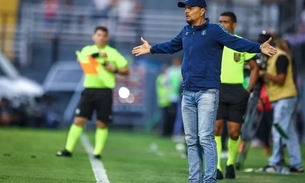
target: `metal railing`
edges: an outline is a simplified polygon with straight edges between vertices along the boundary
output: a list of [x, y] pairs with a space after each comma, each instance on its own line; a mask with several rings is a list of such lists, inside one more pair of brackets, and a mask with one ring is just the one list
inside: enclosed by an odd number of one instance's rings
[[[12, 51], [16, 52], [15, 56], [20, 59], [21, 64], [27, 65], [32, 60], [31, 55], [31, 44], [34, 42], [45, 42], [54, 39], [60, 39], [63, 43], [74, 45], [81, 44], [83, 45], [87, 43], [93, 29], [97, 25], [104, 25], [110, 28], [111, 41], [120, 44], [128, 44], [133, 45], [139, 42], [139, 37], [143, 36], [150, 40], [152, 44], [169, 40], [175, 36], [185, 24], [183, 10], [179, 9], [171, 10], [154, 10], [144, 9], [137, 20], [128, 22], [120, 23], [117, 14], [113, 13], [107, 17], [99, 17], [92, 14], [90, 8], [74, 6], [68, 11], [60, 8], [53, 20], [46, 20], [44, 16], [44, 12], [40, 4], [24, 4], [21, 8], [20, 23], [17, 29], [10, 29], [6, 21], [9, 16], [17, 16], [14, 14], [0, 11], [1, 20], [0, 25], [0, 47], [4, 53]], [[270, 7], [260, 5], [258, 0], [251, 3], [240, 3], [244, 1], [230, 1], [229, 6], [227, 1], [208, 1], [209, 5], [207, 15], [213, 22], [217, 22], [219, 14], [224, 11], [234, 11], [237, 15], [239, 24], [236, 31], [240, 35], [249, 39], [256, 39], [259, 32], [263, 29], [273, 28], [281, 32], [285, 32], [287, 27], [291, 27], [296, 22], [295, 17], [288, 18], [287, 21], [279, 24], [280, 20], [266, 15], [266, 12], [274, 12], [275, 16], [280, 11], [274, 5], [270, 10]], [[14, 37], [16, 46], [8, 46], [7, 41]], [[296, 9], [298, 9], [300, 0], [296, 0]]]
[[[39, 38], [38, 40], [43, 40], [49, 36], [44, 34], [44, 32], [48, 31], [56, 34], [52, 36], [60, 36], [66, 39], [66, 40], [78, 42], [83, 40], [87, 40], [91, 34], [93, 28], [97, 25], [105, 25], [109, 27], [112, 38], [117, 42], [123, 42], [132, 43], [137, 41], [139, 34], [145, 35], [151, 37], [152, 41], [159, 40], [167, 40], [175, 36], [185, 24], [183, 10], [180, 9], [167, 11], [149, 10], [145, 9], [135, 22], [125, 22], [125, 25], [120, 23], [116, 14], [112, 14], [105, 18], [100, 17], [98, 18], [92, 16], [89, 9], [82, 7], [73, 7], [69, 13], [62, 10], [59, 10], [52, 23], [48, 24], [44, 18], [44, 13], [42, 9], [36, 7], [40, 5], [29, 4], [23, 8], [22, 21], [28, 27], [27, 31], [33, 36]], [[255, 6], [246, 4], [236, 4], [231, 8], [238, 15], [239, 23], [237, 30], [242, 35], [251, 39], [254, 35], [256, 36], [257, 32], [251, 30], [259, 30], [268, 28], [273, 23], [276, 27], [278, 23], [274, 18], [271, 20], [267, 18], [270, 16], [265, 16], [260, 11], [262, 7], [258, 5]], [[213, 22], [217, 22], [219, 14], [223, 11], [228, 10], [225, 3], [217, 3], [210, 2], [208, 12], [208, 16]], [[278, 11], [275, 8], [274, 11]]]

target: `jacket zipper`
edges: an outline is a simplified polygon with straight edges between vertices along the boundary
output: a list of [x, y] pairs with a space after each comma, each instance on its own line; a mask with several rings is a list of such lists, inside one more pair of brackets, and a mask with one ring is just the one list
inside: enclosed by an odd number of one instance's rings
[[192, 26], [192, 39], [189, 55], [189, 60], [187, 70], [188, 75], [187, 80], [188, 78], [187, 83], [187, 88], [191, 87], [190, 86], [190, 77], [189, 77], [191, 70], [190, 72], [191, 58], [193, 45], [195, 32], [194, 31]]

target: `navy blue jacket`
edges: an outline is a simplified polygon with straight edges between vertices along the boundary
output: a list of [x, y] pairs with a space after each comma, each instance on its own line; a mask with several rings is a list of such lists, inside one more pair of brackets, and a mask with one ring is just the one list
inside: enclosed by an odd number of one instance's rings
[[220, 84], [220, 76], [222, 55], [223, 47], [226, 46], [234, 50], [241, 52], [257, 53], [261, 52], [259, 44], [251, 42], [245, 39], [239, 38], [231, 34], [218, 24], [213, 24], [207, 18], [206, 21], [203, 25], [197, 26], [186, 25], [178, 35], [173, 39], [171, 41], [159, 44], [153, 45], [150, 50], [152, 54], [159, 53], [174, 53], [183, 49], [184, 53], [183, 61], [182, 65], [183, 87], [184, 90], [197, 91], [215, 88], [219, 90]]

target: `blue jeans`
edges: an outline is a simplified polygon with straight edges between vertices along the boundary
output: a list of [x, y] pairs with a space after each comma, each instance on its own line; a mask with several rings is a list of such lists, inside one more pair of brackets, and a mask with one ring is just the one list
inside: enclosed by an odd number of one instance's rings
[[[182, 115], [185, 134], [185, 138], [187, 146], [188, 159], [189, 169], [189, 183], [216, 183], [217, 156], [216, 147], [216, 143], [214, 137], [214, 128], [218, 106], [219, 96], [219, 89], [209, 89], [202, 91], [197, 92], [185, 91], [183, 92], [182, 105]], [[205, 160], [205, 175], [203, 175], [203, 156]]]
[[[272, 103], [273, 109], [273, 124], [278, 123], [286, 134], [288, 135], [289, 139], [287, 140], [282, 137], [282, 143], [286, 145], [289, 155], [290, 159], [290, 166], [296, 168], [302, 167], [302, 161], [299, 140], [296, 132], [294, 120], [293, 116], [296, 109], [297, 97], [282, 99]], [[276, 166], [281, 160], [283, 158], [281, 152], [281, 145], [280, 141], [281, 137], [280, 133], [272, 126], [273, 146], [273, 153], [269, 160], [269, 165]]]

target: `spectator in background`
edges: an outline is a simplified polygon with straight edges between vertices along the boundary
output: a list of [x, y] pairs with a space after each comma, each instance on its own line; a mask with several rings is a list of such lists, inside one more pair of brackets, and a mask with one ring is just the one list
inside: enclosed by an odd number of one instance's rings
[[167, 68], [165, 72], [166, 78], [166, 84], [168, 91], [169, 92], [167, 97], [170, 102], [170, 106], [168, 108], [168, 120], [165, 125], [164, 127], [165, 127], [163, 135], [164, 136], [168, 137], [173, 135], [175, 119], [176, 119], [177, 111], [177, 106], [180, 101], [181, 96], [179, 92], [181, 84], [182, 79], [181, 72], [181, 58], [177, 57], [172, 58], [172, 62], [171, 66]]
[[71, 28], [70, 27], [72, 16], [73, 18], [72, 14], [73, 8], [72, 10], [73, 2], [72, 0], [65, 0], [65, 1], [62, 7], [62, 13], [63, 17], [62, 18], [61, 17], [63, 26], [62, 28], [67, 29]]
[[56, 18], [59, 8], [59, 1], [57, 0], [44, 0], [42, 5], [43, 7], [44, 14], [44, 18], [46, 23], [46, 28], [47, 30], [56, 28], [55, 27]]
[[268, 25], [273, 29], [277, 29], [279, 25], [278, 24], [279, 15], [278, 4], [279, 0], [261, 0], [262, 8], [261, 6], [262, 19], [267, 19]]
[[301, 22], [299, 28], [299, 33], [305, 33], [305, 0], [303, 1], [303, 5], [300, 17], [301, 18]]
[[160, 74], [158, 76], [156, 80], [156, 87], [157, 99], [157, 103], [160, 109], [162, 109], [162, 132], [162, 136], [168, 136], [170, 135], [168, 131], [169, 131], [169, 127], [172, 122], [171, 123], [170, 110], [171, 103], [169, 99], [169, 94], [170, 92], [168, 84], [168, 79], [166, 73], [166, 68], [164, 65], [163, 67]]
[[182, 81], [181, 68], [181, 62], [182, 64], [181, 58], [177, 57], [173, 58], [171, 66], [166, 70], [166, 74], [168, 79], [168, 81], [170, 85], [170, 93], [169, 100], [173, 103], [177, 103], [179, 100], [179, 89]]
[[136, 21], [138, 18], [139, 11], [140, 11], [142, 6], [141, 5], [140, 3], [134, 0], [118, 0], [118, 16], [119, 24], [127, 26], [129, 25], [133, 25]]
[[93, 0], [93, 17], [96, 18], [107, 18], [109, 14], [117, 4], [119, 0]]
[[56, 109], [53, 108], [53, 100], [54, 100], [51, 96], [45, 95], [39, 100], [38, 106], [37, 104], [35, 114], [32, 126], [35, 127], [39, 127], [56, 128], [59, 123], [61, 117], [57, 111], [56, 113]]
[[[162, 71], [157, 79], [156, 84], [157, 89], [158, 101], [162, 101], [160, 102], [159, 107], [163, 109], [164, 116], [162, 136], [167, 137], [169, 137], [173, 135], [174, 127], [177, 111], [177, 107], [181, 97], [180, 92], [180, 88], [182, 79], [181, 72], [181, 58], [177, 57], [174, 57], [172, 61], [172, 65], [166, 69], [163, 68]], [[182, 124], [182, 120], [180, 124], [181, 126]]]
[[0, 125], [10, 125], [12, 123], [13, 119], [13, 110], [11, 106], [10, 105], [10, 101], [6, 98], [2, 98], [0, 102]]
[[173, 137], [173, 141], [177, 142], [181, 142], [184, 141], [184, 135], [181, 134], [184, 134], [183, 129], [182, 109], [181, 111], [182, 94], [183, 92], [182, 81], [179, 90], [180, 95], [180, 99], [177, 104], [176, 119], [175, 117], [174, 128]]
[[278, 15], [280, 16], [276, 17], [275, 18], [281, 21], [277, 22], [279, 23], [279, 30], [286, 33], [294, 33], [296, 30], [297, 25], [295, 24], [294, 19], [295, 21], [297, 16], [296, 14], [297, 10], [296, 12], [297, 1], [299, 0], [277, 0]]
[[182, 84], [181, 65], [182, 61], [180, 57], [174, 57], [172, 61], [172, 65], [167, 69], [167, 74], [169, 82], [170, 90], [169, 100], [171, 101], [172, 109], [172, 110], [175, 109], [175, 112], [170, 113], [174, 116], [172, 116], [174, 124], [173, 125], [173, 131], [172, 136], [173, 134], [173, 140], [175, 140], [180, 141], [183, 129], [182, 117], [181, 110], [181, 104], [182, 94], [181, 96], [182, 90]]

